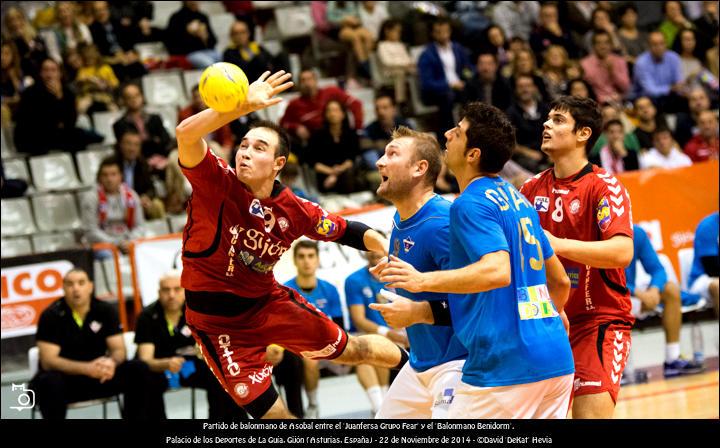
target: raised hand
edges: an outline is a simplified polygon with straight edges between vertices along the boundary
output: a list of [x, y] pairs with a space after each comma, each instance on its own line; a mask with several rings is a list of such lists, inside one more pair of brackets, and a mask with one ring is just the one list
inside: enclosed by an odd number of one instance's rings
[[259, 79], [252, 83], [249, 87], [246, 99], [242, 106], [249, 113], [280, 103], [283, 99], [274, 97], [290, 88], [295, 84], [290, 80], [292, 75], [282, 70], [271, 75], [270, 71], [264, 72]]

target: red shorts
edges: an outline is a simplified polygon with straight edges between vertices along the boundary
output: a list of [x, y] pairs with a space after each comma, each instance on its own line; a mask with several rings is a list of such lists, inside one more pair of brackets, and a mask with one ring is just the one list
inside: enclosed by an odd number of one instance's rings
[[[345, 331], [295, 291], [277, 284], [271, 293], [258, 299], [247, 299], [227, 293], [214, 293], [186, 291], [186, 319], [207, 363], [224, 388], [240, 406], [246, 406], [262, 395], [264, 400], [275, 401], [266, 393], [271, 387], [272, 365], [265, 360], [266, 347], [271, 344], [277, 344], [292, 352], [307, 358], [318, 359], [333, 359], [341, 355], [345, 349], [348, 339]], [[265, 403], [262, 407], [270, 407], [273, 403]]]
[[602, 393], [608, 391], [616, 403], [620, 385], [620, 379], [626, 364], [631, 345], [631, 325], [626, 322], [616, 321], [603, 323], [592, 322], [570, 326], [570, 341], [575, 363], [574, 396]]

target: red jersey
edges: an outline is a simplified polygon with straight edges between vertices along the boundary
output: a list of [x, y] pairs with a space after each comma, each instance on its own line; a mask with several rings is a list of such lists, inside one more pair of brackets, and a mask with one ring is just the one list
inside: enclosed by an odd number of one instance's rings
[[[522, 186], [521, 191], [534, 206], [539, 216], [542, 227], [557, 237], [586, 241], [596, 241], [607, 240], [616, 235], [633, 236], [630, 198], [623, 185], [614, 177], [598, 166], [588, 163], [580, 172], [565, 179], [556, 179], [552, 167], [531, 178]], [[588, 266], [559, 257], [571, 281], [571, 292], [565, 309], [570, 323], [576, 325], [590, 321], [598, 323], [620, 320], [633, 324], [634, 320], [631, 310], [630, 294], [627, 288], [624, 268], [601, 269]]]
[[272, 269], [283, 254], [290, 248], [293, 241], [303, 236], [316, 240], [335, 241], [345, 233], [347, 224], [343, 217], [328, 213], [316, 204], [297, 197], [291, 190], [278, 182], [274, 186], [271, 196], [265, 199], [257, 199], [237, 177], [235, 171], [223, 160], [208, 150], [205, 159], [193, 169], [181, 168], [194, 189], [188, 205], [188, 218], [183, 234], [183, 263], [182, 286], [192, 291], [215, 292], [226, 292], [248, 298], [255, 298], [267, 295], [276, 284]]

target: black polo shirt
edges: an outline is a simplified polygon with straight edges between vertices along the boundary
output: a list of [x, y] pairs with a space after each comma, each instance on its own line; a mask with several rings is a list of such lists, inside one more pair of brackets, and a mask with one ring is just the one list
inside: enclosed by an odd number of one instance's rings
[[145, 308], [139, 316], [136, 324], [135, 339], [135, 344], [150, 343], [155, 345], [154, 358], [158, 359], [176, 356], [189, 355], [194, 353], [195, 341], [185, 320], [184, 309], [177, 326], [173, 328], [173, 335], [170, 334], [162, 306], [158, 300]]
[[90, 309], [83, 322], [82, 328], [78, 326], [72, 315], [72, 311], [63, 298], [60, 298], [45, 309], [40, 317], [35, 340], [47, 342], [59, 345], [61, 349], [59, 356], [76, 361], [90, 361], [107, 354], [108, 348], [105, 338], [122, 333], [117, 313], [112, 305], [93, 298], [90, 304]]

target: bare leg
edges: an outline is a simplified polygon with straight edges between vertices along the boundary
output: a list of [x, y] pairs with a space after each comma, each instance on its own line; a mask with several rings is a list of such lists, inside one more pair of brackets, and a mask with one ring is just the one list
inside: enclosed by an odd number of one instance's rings
[[368, 364], [362, 364], [355, 367], [358, 379], [363, 388], [363, 389], [367, 390], [371, 387], [378, 386], [380, 385], [378, 377], [374, 367]]
[[304, 383], [309, 407], [317, 407], [317, 391], [319, 383], [320, 374], [318, 361], [309, 359], [303, 359], [304, 367]]
[[331, 361], [341, 364], [357, 365], [362, 364], [369, 364], [377, 367], [396, 368], [403, 358], [403, 353], [400, 348], [388, 339], [383, 336], [377, 335], [364, 335], [362, 336], [350, 336], [345, 350], [342, 355]]
[[719, 312], [719, 307], [720, 287], [720, 283], [718, 278], [712, 278], [708, 289], [711, 297], [712, 298], [716, 316], [720, 315]]
[[613, 417], [615, 406], [609, 392], [604, 392], [597, 394], [583, 395], [575, 397], [573, 401], [572, 414], [573, 419], [609, 419]]
[[288, 411], [286, 407], [281, 398], [278, 398], [271, 408], [270, 408], [266, 414], [262, 416], [262, 419], [297, 419], [294, 415]]
[[682, 321], [681, 301], [680, 296], [680, 290], [677, 284], [668, 281], [665, 286], [661, 299], [664, 305], [664, 309], [662, 317], [662, 321], [665, 334], [666, 343], [674, 343], [679, 342], [680, 332]]

